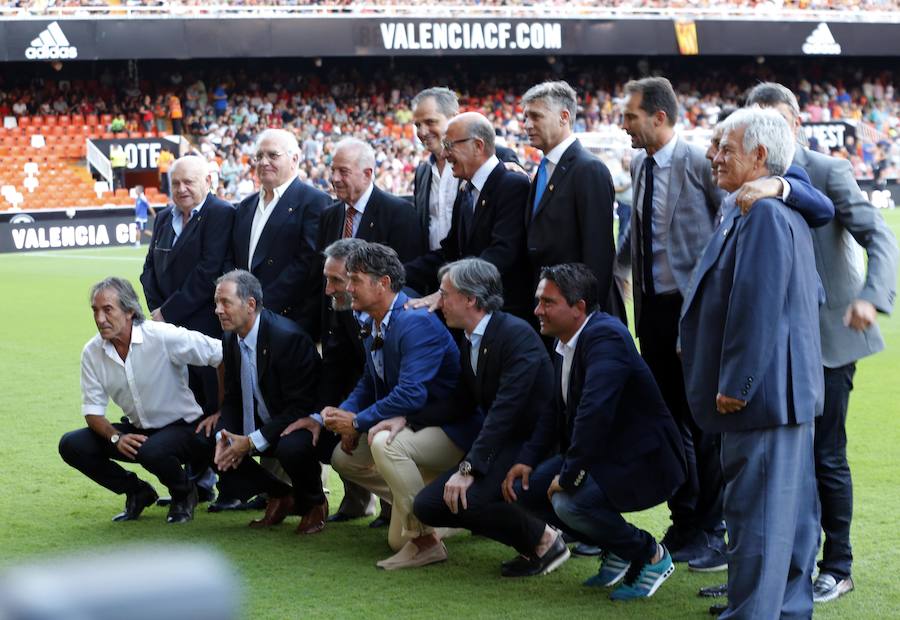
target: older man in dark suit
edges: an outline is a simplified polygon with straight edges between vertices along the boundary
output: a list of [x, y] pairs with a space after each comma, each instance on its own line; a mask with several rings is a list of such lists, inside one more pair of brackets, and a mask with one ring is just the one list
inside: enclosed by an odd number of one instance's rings
[[260, 135], [254, 160], [261, 190], [244, 199], [237, 208], [232, 239], [235, 267], [252, 272], [261, 281], [268, 310], [295, 321], [309, 333], [314, 333], [318, 323], [319, 304], [310, 304], [307, 293], [321, 279], [316, 252], [316, 242], [320, 215], [331, 200], [328, 195], [300, 181], [297, 175], [300, 152], [296, 137], [288, 131], [270, 128]]
[[[444, 146], [455, 177], [465, 181], [465, 186], [455, 201], [451, 228], [438, 248], [405, 265], [408, 283], [416, 290], [426, 291], [443, 264], [473, 255], [493, 263], [503, 275], [505, 310], [520, 317], [530, 317], [533, 303], [528, 261], [524, 249], [524, 220], [529, 183], [525, 175], [507, 170], [495, 155], [493, 126], [487, 118], [475, 111], [455, 116], [447, 127]], [[441, 296], [436, 292], [413, 303], [413, 308], [425, 304], [435, 309]]]
[[[884, 344], [877, 322], [877, 313], [891, 314], [896, 294], [898, 251], [896, 239], [875, 208], [860, 191], [848, 161], [827, 156], [796, 145], [793, 163], [807, 171], [814, 186], [822, 190], [834, 203], [836, 216], [828, 225], [813, 231], [813, 245], [817, 270], [825, 290], [826, 304], [818, 311], [825, 382], [824, 414], [817, 418], [814, 449], [822, 525], [825, 539], [814, 595], [815, 602], [828, 602], [852, 590], [854, 585], [851, 573], [852, 557], [850, 534], [853, 504], [851, 476], [846, 454], [846, 418], [857, 360], [883, 350]], [[798, 103], [792, 92], [780, 84], [764, 83], [755, 87], [748, 96], [748, 103], [777, 109], [785, 118], [797, 138], [801, 129]], [[867, 257], [864, 270], [848, 244], [849, 236], [863, 248]]]
[[441, 270], [440, 306], [449, 327], [464, 330], [465, 338], [461, 344], [462, 379], [452, 397], [433, 404], [433, 409], [460, 412], [481, 410], [485, 417], [480, 433], [459, 466], [436, 478], [417, 495], [413, 511], [421, 521], [433, 526], [465, 528], [513, 547], [524, 556], [532, 559], [516, 576], [544, 575], [563, 563], [570, 555], [561, 537], [545, 523], [527, 512], [519, 504], [503, 502], [501, 484], [511, 466], [523, 459], [523, 447], [532, 435], [538, 419], [552, 412], [553, 370], [542, 341], [529, 324], [500, 310], [503, 300], [501, 274], [495, 266], [483, 259], [469, 258], [445, 265]]
[[562, 451], [534, 467], [527, 460], [512, 467], [504, 482], [504, 493], [511, 499], [518, 497], [527, 508], [585, 542], [600, 546], [604, 551], [599, 573], [585, 584], [606, 587], [620, 584], [610, 595], [614, 601], [650, 597], [675, 570], [669, 552], [648, 533], [628, 523], [621, 513], [647, 509], [668, 499], [685, 480], [684, 452], [677, 427], [645, 362], [640, 356], [626, 327], [617, 319], [597, 310], [600, 291], [591, 270], [583, 264], [563, 264], [543, 269], [536, 295], [538, 303], [535, 311], [543, 335], [556, 337], [555, 415], [543, 416], [524, 452], [533, 455], [545, 454], [557, 442]]
[[[721, 433], [721, 461], [725, 481], [724, 513], [728, 528], [729, 604], [722, 618], [810, 617], [812, 613], [812, 573], [818, 534], [818, 518], [813, 461], [813, 419], [821, 413], [824, 392], [817, 321], [820, 292], [809, 228], [801, 216], [771, 197], [756, 202], [744, 217], [731, 194], [723, 205], [723, 215], [691, 279], [683, 307], [680, 330], [687, 395], [696, 423], [706, 432]], [[749, 180], [785, 173], [792, 159], [794, 147], [788, 124], [775, 111], [744, 109], [727, 118], [716, 163], [719, 186], [732, 193]]]
[[[152, 318], [200, 332], [215, 338], [221, 337], [221, 327], [215, 315], [213, 299], [216, 278], [231, 267], [231, 234], [235, 212], [231, 204], [217, 198], [210, 193], [211, 180], [207, 162], [199, 156], [185, 156], [175, 161], [170, 168], [173, 205], [161, 211], [156, 220], [151, 241], [140, 279]], [[189, 367], [189, 384], [206, 415], [218, 411], [218, 387], [215, 369]]]
[[536, 286], [542, 266], [581, 261], [593, 271], [601, 289], [601, 309], [625, 321], [624, 304], [613, 278], [615, 247], [612, 228], [615, 191], [610, 173], [602, 161], [583, 148], [573, 133], [577, 107], [576, 92], [565, 81], [539, 83], [523, 95], [525, 128], [532, 146], [542, 151], [544, 155], [533, 180], [524, 218], [526, 223], [526, 249], [531, 266], [532, 287]]
[[[225, 368], [225, 397], [216, 427], [214, 462], [220, 474], [220, 488], [225, 495], [243, 500], [264, 491], [269, 497], [265, 517], [250, 523], [252, 527], [275, 526], [291, 514], [303, 515], [296, 533], [309, 534], [323, 530], [328, 511], [328, 505], [322, 488], [320, 460], [310, 431], [289, 429], [292, 423], [314, 411], [318, 400], [318, 383], [320, 375], [320, 359], [311, 340], [295, 323], [263, 308], [264, 291], [257, 278], [244, 270], [234, 270], [219, 278], [216, 289], [216, 312], [225, 331], [223, 342], [223, 357]], [[274, 457], [289, 476], [292, 487], [277, 479], [252, 458], [256, 454]]]

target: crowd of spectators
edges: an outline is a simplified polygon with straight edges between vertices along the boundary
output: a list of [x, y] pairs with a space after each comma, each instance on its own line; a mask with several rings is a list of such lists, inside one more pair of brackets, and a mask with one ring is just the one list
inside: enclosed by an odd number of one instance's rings
[[[653, 9], [680, 10], [715, 9], [740, 11], [765, 9], [782, 10], [844, 11], [861, 11], [865, 10], [890, 11], [900, 7], [899, 0], [541, 0], [456, 0], [447, 4], [470, 6], [475, 10], [504, 8], [539, 9], [546, 7], [557, 8], [562, 6], [580, 9]], [[119, 2], [108, 0], [7, 0], [0, 5], [12, 9], [21, 9], [36, 13], [57, 9], [88, 7], [94, 9], [106, 7], [152, 7], [161, 9], [176, 8], [182, 13], [185, 9], [200, 12], [209, 12], [210, 8], [220, 6], [238, 9], [244, 7], [251, 9], [270, 6], [283, 7], [318, 7], [323, 10], [344, 12], [348, 10], [366, 12], [375, 9], [389, 12], [391, 7], [407, 8], [434, 4], [420, 0], [366, 0], [362, 2], [350, 0], [126, 0]]]
[[376, 182], [389, 193], [410, 194], [415, 166], [427, 154], [414, 136], [410, 98], [424, 86], [447, 85], [459, 91], [463, 108], [480, 111], [492, 121], [500, 141], [513, 148], [528, 169], [540, 158], [527, 144], [519, 99], [527, 85], [550, 77], [563, 76], [578, 89], [582, 100], [575, 131], [599, 134], [599, 153], [615, 173], [630, 141], [619, 129], [624, 100], [622, 85], [633, 76], [657, 72], [670, 76], [683, 106], [678, 130], [704, 141], [723, 106], [739, 104], [746, 88], [762, 79], [775, 79], [789, 85], [799, 96], [804, 120], [817, 122], [847, 120], [858, 127], [856, 139], [830, 151], [851, 161], [858, 178], [896, 179], [900, 161], [900, 109], [890, 69], [873, 65], [836, 68], [809, 63], [801, 65], [780, 62], [777, 68], [751, 61], [740, 67], [704, 61], [702, 69], [666, 61], [651, 67], [646, 60], [600, 67], [583, 60], [524, 61], [515, 73], [485, 61], [445, 60], [435, 66], [428, 84], [423, 81], [416, 61], [328, 61], [324, 67], [305, 61], [258, 64], [252, 62], [202, 65], [185, 64], [170, 74], [163, 65], [142, 75], [138, 83], [113, 70], [111, 65], [91, 80], [46, 79], [0, 90], [0, 116], [107, 113], [124, 120], [126, 130], [184, 133], [198, 151], [213, 163], [222, 197], [236, 201], [256, 191], [249, 160], [255, 138], [265, 127], [284, 127], [296, 133], [302, 149], [301, 177], [326, 191], [330, 191], [330, 161], [337, 141], [349, 135], [373, 144], [377, 159]]

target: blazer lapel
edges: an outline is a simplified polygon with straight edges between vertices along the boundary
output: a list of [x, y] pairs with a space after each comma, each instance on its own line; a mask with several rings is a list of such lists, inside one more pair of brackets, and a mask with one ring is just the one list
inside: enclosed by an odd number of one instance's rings
[[373, 191], [369, 198], [362, 215], [362, 217], [355, 237], [372, 242], [375, 234], [376, 220], [379, 200], [377, 195], [380, 191], [377, 187], [373, 187]]
[[[465, 246], [461, 245], [461, 249], [467, 246], [471, 239], [474, 230], [478, 228], [481, 220], [487, 217], [486, 212], [491, 204], [491, 195], [495, 187], [502, 177], [505, 171], [503, 162], [497, 164], [485, 182], [474, 208], [474, 215], [470, 222], [466, 231]], [[461, 252], [461, 254], [467, 254], [467, 252]]]
[[686, 313], [690, 306], [701, 281], [709, 270], [715, 263], [724, 247], [726, 241], [734, 229], [737, 219], [741, 214], [740, 210], [735, 206], [733, 198], [727, 197], [722, 206], [724, 213], [723, 220], [714, 232], [702, 255], [691, 277], [691, 282], [682, 306], [682, 316]]
[[482, 392], [488, 356], [493, 349], [493, 342], [496, 337], [498, 326], [502, 319], [500, 314], [494, 313], [486, 328], [483, 336], [480, 341], [477, 361], [476, 378], [476, 387], [480, 403], [482, 400]]
[[669, 177], [669, 185], [666, 198], [666, 206], [668, 210], [667, 217], [669, 227], [671, 227], [675, 211], [675, 207], [682, 191], [689, 152], [686, 144], [678, 137], [671, 162], [671, 171]]
[[[547, 186], [535, 211], [532, 219], [536, 219], [551, 200], [556, 189], [563, 181], [571, 167], [573, 161], [576, 157], [581, 148], [577, 138], [566, 150], [563, 154], [548, 182]], [[532, 184], [531, 201], [533, 205], [533, 197], [535, 180]]]
[[253, 258], [253, 264], [250, 269], [251, 272], [263, 259], [268, 254], [267, 250], [273, 241], [278, 232], [296, 208], [294, 205], [294, 197], [297, 191], [297, 187], [300, 181], [296, 178], [279, 199], [263, 229], [258, 241], [257, 245]]
[[269, 342], [269, 322], [267, 317], [263, 314], [260, 319], [260, 325], [257, 336], [256, 350], [257, 362], [257, 378], [260, 388], [260, 392], [264, 395], [263, 386], [270, 359]]

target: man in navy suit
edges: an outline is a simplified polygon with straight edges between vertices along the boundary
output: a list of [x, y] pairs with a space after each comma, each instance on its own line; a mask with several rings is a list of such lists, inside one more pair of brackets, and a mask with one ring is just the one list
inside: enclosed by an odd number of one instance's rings
[[[161, 211], [156, 220], [151, 241], [140, 279], [152, 319], [166, 322], [200, 332], [215, 338], [221, 338], [222, 331], [214, 310], [215, 279], [231, 267], [231, 234], [235, 211], [232, 205], [210, 194], [211, 180], [207, 162], [199, 156], [185, 156], [173, 162], [170, 171], [173, 205]], [[215, 369], [190, 366], [188, 383], [207, 416], [218, 410], [218, 387]]]
[[407, 310], [403, 307], [409, 298], [402, 292], [404, 269], [395, 251], [381, 244], [367, 244], [348, 255], [346, 262], [353, 310], [367, 314], [363, 319], [368, 335], [365, 340], [366, 369], [350, 396], [337, 407], [323, 408], [322, 417], [328, 429], [341, 435], [341, 443], [332, 454], [332, 466], [343, 476], [391, 502], [393, 507], [388, 542], [396, 554], [377, 565], [388, 570], [422, 565], [446, 560], [446, 549], [431, 528], [418, 521], [412, 511], [414, 498], [429, 480], [459, 463], [480, 428], [481, 417], [463, 412], [448, 412], [447, 417], [422, 415], [427, 405], [448, 398], [456, 386], [460, 372], [459, 351], [451, 335], [435, 315], [424, 310]]
[[601, 309], [626, 321], [624, 304], [613, 278], [615, 247], [612, 228], [615, 193], [610, 172], [602, 161], [583, 148], [573, 133], [577, 109], [576, 93], [568, 83], [559, 81], [539, 84], [529, 89], [523, 96], [525, 128], [532, 146], [542, 151], [544, 156], [533, 180], [525, 211], [526, 233], [526, 249], [531, 266], [532, 287], [536, 286], [542, 266], [573, 262], [585, 263], [592, 270], [601, 288]]
[[[729, 531], [728, 566], [728, 606], [722, 618], [810, 617], [812, 613], [812, 573], [818, 540], [818, 515], [813, 458], [813, 421], [822, 409], [824, 391], [818, 325], [819, 284], [809, 227], [799, 214], [771, 197], [756, 202], [745, 216], [730, 194], [724, 202], [722, 219], [695, 269], [684, 303], [679, 331], [689, 405], [698, 425], [706, 432], [721, 433], [721, 459], [725, 483], [724, 512]], [[745, 108], [726, 119], [720, 149], [715, 159], [719, 187], [733, 193], [747, 181], [785, 173], [794, 154], [794, 141], [786, 121], [775, 111]]]
[[309, 333], [314, 333], [318, 320], [319, 304], [310, 302], [307, 294], [313, 285], [321, 283], [321, 271], [317, 268], [316, 243], [320, 215], [331, 200], [328, 195], [300, 181], [297, 177], [300, 150], [295, 136], [286, 130], [269, 129], [260, 134], [254, 159], [261, 190], [249, 196], [239, 204], [235, 218], [232, 241], [235, 267], [252, 272], [262, 284], [268, 310], [295, 321]]
[[[477, 256], [494, 264], [502, 274], [505, 310], [522, 318], [530, 318], [533, 304], [528, 260], [524, 250], [524, 220], [529, 183], [526, 175], [509, 171], [495, 154], [494, 129], [489, 120], [479, 113], [469, 112], [454, 117], [447, 126], [444, 143], [446, 156], [452, 167], [454, 177], [466, 181], [454, 204], [451, 228], [438, 247], [405, 265], [408, 282], [412, 288], [423, 292], [431, 290], [439, 268], [446, 263], [472, 256]], [[440, 293], [436, 292], [412, 303], [414, 308], [425, 304], [435, 310], [440, 298]]]
[[530, 438], [539, 419], [553, 412], [553, 369], [542, 340], [528, 323], [501, 311], [503, 292], [500, 271], [492, 264], [479, 258], [467, 258], [441, 268], [440, 307], [449, 327], [464, 330], [465, 337], [461, 342], [462, 379], [452, 397], [433, 404], [434, 408], [452, 411], [483, 410], [485, 418], [481, 431], [465, 458], [459, 465], [434, 480], [415, 497], [414, 512], [420, 520], [433, 526], [465, 528], [513, 547], [532, 562], [517, 562], [522, 569], [517, 573], [504, 572], [504, 576], [528, 576], [548, 573], [563, 563], [570, 555], [561, 535], [517, 504], [504, 502], [500, 485], [511, 466], [521, 461], [524, 445]]
[[[223, 495], [244, 500], [263, 492], [269, 495], [265, 516], [250, 523], [251, 527], [275, 526], [291, 514], [303, 515], [296, 533], [311, 534], [323, 530], [329, 507], [322, 488], [320, 459], [314, 449], [316, 443], [308, 430], [287, 430], [295, 420], [312, 414], [318, 401], [318, 383], [320, 375], [320, 359], [312, 341], [295, 323], [263, 308], [264, 292], [258, 279], [245, 270], [234, 270], [218, 279], [215, 293], [216, 311], [225, 332], [223, 339], [223, 357], [225, 369], [225, 396], [216, 426], [214, 462], [220, 474], [220, 485]], [[254, 459], [256, 454], [275, 458], [290, 478], [292, 487], [276, 478]]]
[[[512, 467], [504, 482], [504, 492], [510, 500], [519, 497], [527, 508], [585, 542], [597, 545], [604, 550], [599, 573], [585, 584], [607, 587], [619, 584], [609, 597], [618, 601], [651, 596], [675, 569], [669, 552], [648, 533], [628, 523], [621, 513], [647, 509], [667, 500], [685, 480], [685, 458], [680, 433], [646, 364], [639, 354], [627, 329], [619, 320], [599, 310], [600, 288], [590, 269], [582, 264], [564, 264], [543, 269], [536, 295], [538, 302], [535, 312], [543, 335], [557, 338], [556, 350], [555, 413], [541, 419], [525, 451], [527, 460]], [[562, 451], [534, 468], [528, 464], [537, 455], [546, 454], [556, 442]]]

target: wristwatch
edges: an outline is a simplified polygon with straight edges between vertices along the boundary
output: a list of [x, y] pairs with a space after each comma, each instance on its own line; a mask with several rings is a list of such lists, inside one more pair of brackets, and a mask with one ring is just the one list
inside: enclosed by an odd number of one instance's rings
[[358, 432], [360, 432], [358, 420], [355, 416], [351, 423], [352, 428]]
[[110, 440], [111, 442], [114, 446], [117, 445], [121, 437], [122, 436], [118, 433], [111, 435]]
[[460, 462], [458, 471], [460, 475], [465, 476], [472, 476], [472, 465], [469, 461], [463, 460], [465, 461]]

